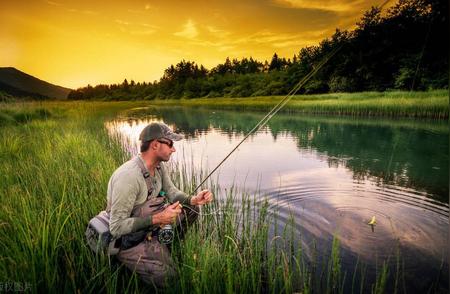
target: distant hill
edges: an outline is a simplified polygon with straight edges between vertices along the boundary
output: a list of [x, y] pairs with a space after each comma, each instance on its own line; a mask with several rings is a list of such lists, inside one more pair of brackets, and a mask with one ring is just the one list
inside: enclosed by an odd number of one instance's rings
[[23, 72], [13, 67], [0, 67], [0, 91], [16, 97], [30, 97], [38, 99], [47, 99], [49, 98], [66, 99], [71, 89], [55, 85], [39, 79]]

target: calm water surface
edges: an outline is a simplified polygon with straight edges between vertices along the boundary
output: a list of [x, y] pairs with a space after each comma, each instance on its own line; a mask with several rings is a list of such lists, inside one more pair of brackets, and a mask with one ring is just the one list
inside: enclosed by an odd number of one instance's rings
[[[375, 275], [375, 268], [390, 256], [390, 263], [395, 264], [399, 252], [404, 275], [402, 280], [403, 288], [410, 292], [422, 292], [428, 290], [432, 282], [438, 281], [440, 291], [448, 292], [448, 243], [449, 221], [448, 127], [445, 122], [373, 119], [360, 119], [277, 114], [267, 126], [252, 136], [223, 164], [218, 173], [220, 187], [225, 188], [234, 185], [251, 192], [256, 191], [268, 196], [271, 209], [278, 212], [282, 221], [286, 222], [291, 214], [296, 218], [296, 229], [305, 248], [311, 247], [313, 240], [318, 250], [319, 259], [329, 254], [333, 236], [337, 234], [341, 242], [342, 269], [347, 270], [347, 281], [351, 279], [357, 260], [367, 265], [366, 271], [371, 281]], [[264, 115], [263, 113], [249, 113], [188, 108], [146, 108], [127, 111], [122, 117], [105, 124], [111, 133], [123, 135], [124, 146], [133, 154], [138, 154], [138, 134], [151, 121], [163, 121], [185, 136], [185, 140], [176, 143], [177, 152], [173, 154], [172, 161], [194, 162], [197, 167], [212, 170]], [[373, 227], [367, 224], [374, 215], [378, 223]]]

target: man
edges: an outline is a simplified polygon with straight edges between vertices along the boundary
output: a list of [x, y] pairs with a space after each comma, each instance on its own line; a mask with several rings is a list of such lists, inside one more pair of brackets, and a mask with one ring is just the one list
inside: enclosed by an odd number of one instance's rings
[[[196, 207], [209, 203], [214, 199], [211, 191], [203, 190], [195, 196], [188, 196], [176, 188], [171, 180], [166, 167], [161, 163], [169, 160], [172, 153], [176, 151], [173, 142], [181, 140], [182, 136], [173, 132], [168, 126], [162, 123], [152, 123], [143, 129], [140, 135], [141, 145], [140, 155], [123, 164], [114, 172], [109, 181], [107, 196], [108, 205], [106, 210], [110, 216], [110, 231], [114, 239], [121, 241], [120, 250], [116, 258], [130, 269], [137, 272], [146, 283], [153, 284], [159, 287], [163, 287], [166, 280], [176, 276], [176, 272], [167, 246], [158, 240], [159, 229], [165, 225], [180, 225], [181, 220], [191, 218], [196, 211]], [[185, 211], [183, 205], [191, 205], [195, 207]], [[132, 243], [135, 235], [138, 239], [137, 245]], [[169, 205], [162, 203], [165, 199], [169, 201]]]

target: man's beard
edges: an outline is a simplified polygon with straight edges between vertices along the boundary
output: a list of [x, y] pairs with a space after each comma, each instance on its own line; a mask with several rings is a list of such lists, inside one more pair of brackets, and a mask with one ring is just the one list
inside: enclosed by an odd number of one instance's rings
[[161, 162], [166, 162], [170, 160], [171, 155], [168, 155], [167, 159], [162, 157], [158, 157], [158, 161]]

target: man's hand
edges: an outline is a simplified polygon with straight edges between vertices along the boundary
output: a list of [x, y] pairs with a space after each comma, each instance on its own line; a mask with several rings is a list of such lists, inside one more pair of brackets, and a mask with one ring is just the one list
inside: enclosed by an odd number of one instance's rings
[[176, 219], [176, 218], [182, 211], [181, 206], [178, 201], [168, 206], [161, 212], [154, 214], [152, 218], [152, 223], [158, 225], [162, 225], [173, 224]]
[[212, 201], [213, 199], [213, 194], [208, 190], [201, 190], [197, 195], [192, 197], [190, 203], [192, 205], [203, 205], [208, 203]]

